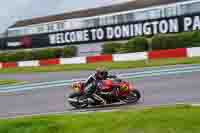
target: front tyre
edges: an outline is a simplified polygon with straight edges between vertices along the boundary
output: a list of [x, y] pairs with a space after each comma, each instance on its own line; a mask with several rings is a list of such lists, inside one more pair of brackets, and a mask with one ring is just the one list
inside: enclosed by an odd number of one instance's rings
[[134, 90], [131, 92], [130, 93], [123, 101], [129, 104], [133, 103], [131, 104], [136, 103], [137, 103], [141, 97], [141, 95], [139, 91], [135, 89], [136, 90]]
[[79, 93], [73, 93], [68, 96], [68, 101], [70, 105], [78, 109], [85, 108], [88, 106], [88, 102], [79, 102], [79, 99], [83, 96]]

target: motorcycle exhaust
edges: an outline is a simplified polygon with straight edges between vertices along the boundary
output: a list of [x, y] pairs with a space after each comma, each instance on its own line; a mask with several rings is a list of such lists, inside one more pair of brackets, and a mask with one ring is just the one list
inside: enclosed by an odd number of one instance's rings
[[68, 101], [71, 102], [78, 102], [78, 100], [77, 99], [69, 98], [68, 97]]
[[99, 101], [103, 102], [101, 103], [103, 104], [107, 103], [106, 102], [104, 99], [96, 94], [93, 94], [93, 97]]
[[68, 98], [68, 102], [75, 103], [85, 103], [87, 100], [88, 99], [84, 100], [79, 100], [71, 98]]

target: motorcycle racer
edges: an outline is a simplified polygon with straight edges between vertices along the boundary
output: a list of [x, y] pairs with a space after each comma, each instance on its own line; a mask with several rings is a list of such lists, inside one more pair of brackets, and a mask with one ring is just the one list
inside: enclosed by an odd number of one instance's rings
[[82, 98], [87, 100], [87, 98], [91, 98], [93, 95], [93, 99], [94, 97], [96, 101], [97, 100], [102, 103], [104, 102], [102, 98], [101, 98], [97, 95], [95, 95], [96, 90], [97, 90], [99, 85], [101, 85], [101, 81], [104, 80], [108, 79], [109, 78], [117, 78], [117, 76], [113, 75], [109, 75], [107, 70], [105, 68], [99, 67], [97, 68], [95, 73], [89, 76], [89, 77], [85, 83], [85, 90], [84, 94], [85, 93], [83, 97]]
[[141, 95], [139, 91], [134, 86], [134, 85], [127, 81], [120, 79], [119, 79], [115, 76], [109, 75], [107, 70], [106, 70], [102, 68], [97, 68], [95, 73], [89, 76], [89, 78], [84, 82], [80, 82], [72, 84], [72, 86], [73, 92], [69, 94], [68, 99], [67, 99], [70, 105], [78, 109], [83, 108], [90, 106], [105, 105], [109, 104], [122, 102], [129, 103], [135, 103], [140, 99]]

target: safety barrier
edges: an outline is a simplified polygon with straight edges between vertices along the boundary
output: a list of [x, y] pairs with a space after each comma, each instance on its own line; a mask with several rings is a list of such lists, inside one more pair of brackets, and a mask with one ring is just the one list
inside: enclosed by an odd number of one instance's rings
[[105, 62], [109, 62], [128, 61], [132, 61], [145, 60], [152, 59], [169, 58], [188, 57], [193, 57], [200, 56], [200, 47], [196, 47], [192, 48], [181, 48], [166, 50], [162, 50], [147, 52], [140, 52], [134, 53], [120, 54], [106, 55], [102, 55], [83, 57], [64, 58], [56, 59], [36, 60], [32, 61], [28, 61], [10, 62], [0, 63], [0, 69], [3, 68], [25, 67], [30, 67], [35, 66], [33, 67], [42, 66], [54, 65], [63, 64], [84, 64], [88, 63]]
[[64, 65], [65, 64], [86, 64], [87, 62], [87, 61], [86, 57], [75, 57], [71, 58], [61, 58], [60, 60], [60, 64]]
[[52, 65], [56, 65], [60, 64], [60, 63], [59, 59], [49, 59], [45, 60], [40, 60], [39, 62], [41, 67], [42, 66]]
[[37, 61], [22, 61], [18, 62], [18, 67], [28, 67], [35, 66], [33, 67], [39, 66], [40, 66], [40, 65], [39, 61], [35, 60]]
[[13, 68], [17, 67], [17, 63], [15, 62], [4, 62], [6, 63], [2, 63], [2, 68]]
[[131, 61], [144, 60], [148, 59], [148, 53], [146, 52], [137, 52], [139, 53], [135, 53], [121, 54], [115, 54], [113, 55], [113, 59], [114, 63], [116, 61]]
[[200, 56], [200, 47], [195, 47], [193, 48], [187, 48], [187, 56], [190, 57], [195, 57]]
[[153, 59], [166, 58], [174, 58], [183, 57], [187, 57], [187, 53], [186, 48], [178, 48], [176, 49], [165, 50], [153, 51], [149, 52], [148, 55], [149, 59]]
[[112, 62], [113, 60], [112, 59], [112, 55], [99, 55], [95, 56], [88, 56], [87, 59], [87, 63], [91, 63], [102, 62]]

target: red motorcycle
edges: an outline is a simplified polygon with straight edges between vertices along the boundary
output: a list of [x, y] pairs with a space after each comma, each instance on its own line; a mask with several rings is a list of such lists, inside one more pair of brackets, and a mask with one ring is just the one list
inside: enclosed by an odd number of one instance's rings
[[89, 105], [92, 106], [102, 105], [115, 103], [123, 101], [123, 102], [128, 103], [137, 103], [141, 96], [140, 92], [136, 89], [135, 90], [134, 86], [127, 81], [124, 81], [120, 79], [110, 79], [108, 80], [103, 80], [98, 87], [98, 89], [96, 89], [96, 91], [91, 97], [84, 100], [82, 100], [82, 98], [84, 94], [84, 83], [80, 82], [79, 83], [75, 83], [72, 85], [73, 93], [68, 96], [68, 101], [70, 105], [74, 107], [79, 109], [88, 107]]

